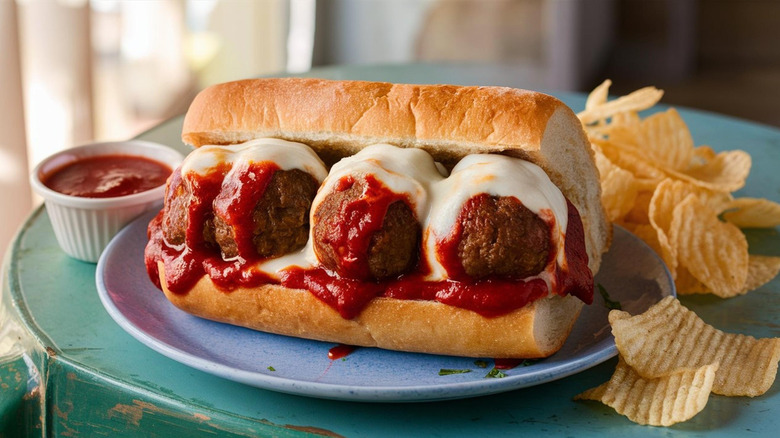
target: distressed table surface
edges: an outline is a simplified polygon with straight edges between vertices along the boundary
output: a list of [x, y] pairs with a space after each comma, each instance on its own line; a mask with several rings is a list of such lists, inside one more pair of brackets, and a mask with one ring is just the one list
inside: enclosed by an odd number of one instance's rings
[[[571, 401], [573, 396], [608, 379], [615, 365], [614, 359], [587, 371], [547, 384], [490, 396], [434, 403], [382, 404], [331, 401], [277, 393], [240, 384], [189, 368], [152, 351], [123, 331], [104, 310], [95, 291], [95, 266], [68, 258], [57, 246], [45, 209], [40, 208], [30, 216], [7, 251], [4, 259], [2, 306], [0, 310], [0, 437], [7, 436], [291, 436], [503, 436], [517, 434], [575, 436], [775, 436], [780, 428], [780, 384], [776, 383], [766, 395], [753, 399], [712, 396], [705, 410], [691, 421], [669, 428], [639, 427], [601, 404]], [[737, 195], [780, 199], [780, 130], [712, 114], [684, 109], [680, 112], [691, 128], [696, 144], [707, 144], [718, 150], [741, 148], [753, 155], [753, 169], [746, 187]], [[545, 87], [539, 74], [502, 67], [460, 67], [413, 65], [329, 68], [318, 70], [309, 75], [332, 78], [383, 80], [399, 82], [504, 85], [537, 89]], [[684, 297], [682, 302], [719, 329], [761, 337], [780, 336], [780, 280], [776, 280], [756, 291], [727, 301], [704, 296]], [[138, 137], [166, 144], [188, 152], [179, 139], [182, 117], [173, 118]], [[776, 230], [748, 231], [751, 253], [780, 256], [780, 240]], [[584, 104], [584, 96], [553, 92], [578, 111]]]

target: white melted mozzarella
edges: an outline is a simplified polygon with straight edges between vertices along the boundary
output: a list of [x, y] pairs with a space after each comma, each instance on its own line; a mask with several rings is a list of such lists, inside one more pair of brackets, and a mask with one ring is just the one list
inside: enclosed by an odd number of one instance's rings
[[[334, 191], [336, 184], [343, 178], [349, 176], [358, 178], [370, 175], [374, 177], [392, 192], [405, 195], [410, 202], [417, 218], [422, 223], [429, 209], [431, 185], [443, 179], [442, 170], [434, 161], [430, 154], [420, 149], [402, 148], [387, 144], [377, 144], [366, 147], [354, 155], [344, 158], [332, 166], [331, 171], [313, 201], [310, 216], [310, 225], [314, 220], [314, 213], [321, 202]], [[312, 245], [313, 235], [312, 225], [304, 256], [310, 261], [318, 261]]]
[[[375, 144], [365, 148], [356, 154], [345, 158], [334, 164], [313, 201], [310, 213], [310, 225], [314, 220], [314, 213], [321, 202], [330, 194], [341, 179], [348, 176], [359, 178], [370, 174], [394, 193], [406, 195], [419, 220], [423, 222], [429, 209], [430, 199], [430, 186], [444, 178], [442, 171], [427, 152], [419, 149], [406, 149], [387, 144]], [[284, 269], [293, 266], [305, 268], [315, 266], [318, 262], [317, 256], [313, 248], [313, 226], [311, 226], [307, 245], [300, 251], [263, 262], [259, 269], [272, 276]]]
[[[328, 172], [319, 157], [307, 145], [273, 138], [265, 138], [229, 146], [203, 146], [192, 152], [182, 164], [182, 175], [186, 177], [187, 173], [207, 174], [209, 170], [224, 162], [241, 163], [272, 161], [283, 170], [300, 169], [313, 175], [321, 185], [311, 207], [310, 224], [318, 205], [332, 191], [339, 180], [346, 176], [358, 177], [371, 175], [395, 193], [407, 195], [423, 228], [423, 254], [432, 270], [426, 280], [439, 281], [449, 277], [437, 258], [436, 242], [446, 237], [451, 231], [466, 201], [472, 197], [484, 193], [494, 196], [509, 196], [517, 198], [525, 207], [537, 214], [545, 209], [551, 211], [555, 219], [553, 240], [557, 247], [557, 263], [564, 264], [563, 245], [568, 216], [566, 199], [541, 168], [534, 164], [521, 159], [491, 154], [476, 154], [465, 157], [454, 167], [450, 175], [426, 152], [420, 149], [402, 148], [387, 144], [375, 144], [339, 161]], [[312, 244], [312, 229], [305, 247], [298, 251], [260, 263], [257, 269], [278, 279], [279, 271], [296, 266], [306, 269], [316, 266], [318, 262]], [[539, 277], [550, 283], [547, 273], [542, 272]]]
[[377, 144], [366, 147], [356, 154], [342, 159], [334, 165], [313, 202], [312, 211], [315, 211], [320, 202], [334, 190], [334, 186], [344, 177], [349, 176], [357, 178], [371, 175], [394, 193], [406, 195], [412, 204], [418, 219], [422, 221], [427, 213], [430, 200], [429, 189], [432, 184], [443, 179], [441, 172], [431, 156], [426, 152], [420, 149], [402, 148], [387, 144]]
[[311, 174], [320, 184], [327, 176], [328, 172], [324, 164], [313, 150], [305, 144], [273, 138], [260, 138], [236, 145], [218, 146], [203, 146], [191, 152], [182, 164], [182, 176], [192, 173], [203, 175], [207, 174], [215, 167], [222, 163], [238, 164], [244, 164], [264, 162], [273, 162], [282, 170], [298, 169]]
[[446, 271], [437, 258], [436, 244], [450, 234], [466, 201], [477, 195], [485, 193], [489, 195], [503, 197], [515, 197], [527, 208], [537, 215], [543, 210], [551, 210], [555, 219], [553, 231], [553, 242], [558, 245], [557, 256], [559, 265], [564, 262], [563, 245], [568, 216], [567, 202], [564, 196], [539, 166], [521, 159], [491, 154], [475, 154], [464, 157], [452, 170], [450, 176], [433, 185], [431, 196], [432, 200], [430, 210], [423, 225], [423, 236], [424, 254], [431, 268], [431, 273], [427, 279], [433, 281], [443, 280], [447, 278]]
[[[191, 174], [206, 175], [213, 169], [224, 162], [232, 165], [231, 170], [224, 178], [229, 181], [233, 176], [233, 168], [236, 172], [252, 163], [273, 162], [282, 170], [298, 169], [311, 174], [321, 185], [328, 175], [328, 171], [324, 164], [315, 152], [305, 144], [273, 138], [261, 138], [239, 144], [223, 146], [203, 146], [191, 152], [183, 162], [181, 171], [184, 183], [189, 185]], [[263, 262], [258, 268], [262, 271], [272, 275], [284, 268], [292, 266], [310, 267], [317, 261], [306, 257], [308, 249]]]

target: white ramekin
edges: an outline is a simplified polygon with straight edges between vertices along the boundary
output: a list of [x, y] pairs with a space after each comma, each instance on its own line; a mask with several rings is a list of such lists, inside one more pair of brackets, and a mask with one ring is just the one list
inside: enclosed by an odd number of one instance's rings
[[53, 227], [57, 241], [66, 254], [80, 260], [93, 263], [97, 262], [102, 252], [116, 233], [137, 216], [153, 208], [161, 208], [164, 195], [165, 185], [135, 194], [110, 198], [89, 198], [66, 195], [55, 191], [45, 186], [41, 179], [57, 168], [86, 157], [105, 155], [129, 155], [145, 157], [164, 163], [175, 169], [183, 159], [183, 154], [167, 146], [145, 141], [132, 140], [130, 141], [97, 143], [71, 148], [52, 155], [38, 164], [31, 173], [30, 179], [33, 190], [44, 199], [45, 206]]

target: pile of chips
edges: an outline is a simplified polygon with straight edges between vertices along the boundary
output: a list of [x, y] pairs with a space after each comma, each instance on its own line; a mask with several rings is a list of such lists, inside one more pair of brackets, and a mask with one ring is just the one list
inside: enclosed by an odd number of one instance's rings
[[[780, 271], [780, 258], [748, 254], [748, 242], [740, 228], [770, 228], [780, 225], [780, 204], [765, 199], [735, 198], [731, 193], [743, 187], [750, 170], [751, 158], [746, 152], [738, 150], [717, 153], [707, 146], [695, 147], [689, 130], [677, 111], [671, 108], [643, 118], [638, 113], [651, 108], [661, 99], [663, 92], [650, 86], [613, 100], [608, 100], [610, 81], [605, 81], [588, 96], [585, 110], [578, 114], [589, 137], [600, 173], [604, 207], [610, 220], [626, 228], [642, 239], [660, 255], [674, 278], [678, 294], [709, 293], [725, 298], [743, 294], [772, 280]], [[780, 338], [757, 339], [750, 336], [727, 334], [708, 325], [673, 297], [668, 297], [637, 317], [615, 309], [608, 315], [619, 354], [618, 366], [608, 382], [578, 395], [576, 399], [601, 401], [638, 424], [666, 426], [690, 419], [704, 408], [711, 393], [730, 396], [757, 396], [765, 393], [774, 383], [780, 358]]]
[[613, 309], [608, 316], [619, 353], [618, 367], [608, 382], [578, 395], [575, 399], [600, 401], [640, 425], [668, 426], [690, 419], [704, 408], [711, 393], [730, 396], [756, 396], [764, 394], [772, 385], [775, 379], [780, 358], [780, 338], [757, 339], [749, 336], [724, 333], [705, 323], [694, 313], [683, 306], [673, 297], [667, 297], [642, 314], [635, 316]]
[[748, 254], [748, 243], [740, 228], [774, 227], [780, 224], [780, 204], [765, 199], [745, 198], [735, 199], [731, 193], [743, 187], [750, 170], [751, 158], [746, 152], [738, 150], [716, 153], [708, 146], [695, 146], [687, 126], [674, 108], [641, 119], [638, 112], [651, 108], [659, 102], [664, 92], [652, 87], [647, 87], [613, 100], [608, 100], [610, 81], [605, 81], [588, 96], [585, 110], [578, 114], [590, 139], [601, 176], [604, 206], [610, 220], [625, 227], [650, 245], [663, 259], [675, 280], [678, 294], [711, 293], [721, 297], [732, 297], [757, 288], [774, 278], [780, 271], [780, 257], [767, 257]]

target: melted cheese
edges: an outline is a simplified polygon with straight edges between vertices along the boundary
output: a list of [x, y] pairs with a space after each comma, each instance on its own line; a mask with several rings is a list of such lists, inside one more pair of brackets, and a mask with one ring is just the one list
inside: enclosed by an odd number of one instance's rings
[[264, 162], [273, 162], [282, 170], [298, 169], [311, 174], [320, 184], [327, 176], [328, 172], [324, 164], [313, 150], [305, 144], [272, 138], [262, 138], [235, 145], [221, 146], [203, 146], [191, 152], [182, 164], [182, 174], [185, 178], [190, 172], [202, 175], [208, 174], [213, 168], [222, 163], [238, 164], [244, 164]]
[[450, 233], [464, 205], [471, 197], [484, 193], [494, 196], [505, 197], [515, 197], [527, 208], [537, 215], [544, 210], [551, 211], [555, 220], [553, 227], [553, 241], [557, 248], [557, 263], [564, 264], [563, 244], [568, 217], [568, 210], [565, 197], [539, 166], [521, 159], [491, 154], [475, 154], [464, 157], [452, 170], [451, 175], [432, 186], [432, 199], [430, 211], [423, 225], [423, 236], [424, 254], [431, 269], [428, 279], [433, 281], [447, 279], [447, 273], [437, 258], [436, 244]]
[[[544, 210], [551, 211], [555, 220], [553, 227], [553, 241], [557, 248], [557, 264], [565, 264], [563, 246], [568, 216], [566, 199], [541, 168], [534, 164], [517, 158], [488, 154], [477, 154], [464, 157], [453, 169], [450, 175], [425, 151], [418, 149], [400, 148], [387, 144], [377, 144], [365, 148], [355, 155], [342, 159], [327, 172], [322, 162], [307, 145], [277, 139], [265, 138], [230, 146], [204, 146], [192, 152], [182, 165], [182, 175], [192, 172], [204, 175], [221, 162], [246, 162], [273, 161], [283, 170], [300, 169], [313, 175], [321, 184], [311, 208], [310, 221], [319, 204], [334, 188], [335, 184], [344, 176], [372, 175], [395, 193], [406, 194], [423, 229], [423, 254], [432, 270], [426, 280], [437, 281], [448, 279], [447, 273], [437, 258], [436, 242], [450, 233], [465, 202], [472, 197], [484, 193], [495, 196], [511, 196], [516, 198], [527, 208], [537, 214]], [[281, 270], [294, 266], [306, 269], [315, 266], [318, 262], [312, 244], [312, 232], [310, 229], [309, 240], [302, 250], [262, 262], [256, 268], [276, 278]], [[550, 273], [546, 270], [538, 275], [550, 284]]]
[[430, 201], [429, 191], [432, 184], [444, 178], [432, 157], [426, 152], [420, 149], [400, 148], [387, 144], [376, 144], [367, 147], [356, 154], [341, 160], [334, 165], [313, 202], [312, 211], [315, 211], [320, 202], [334, 190], [334, 186], [345, 176], [361, 177], [367, 175], [371, 175], [396, 194], [405, 194], [412, 203], [417, 217], [420, 221], [427, 215]]

